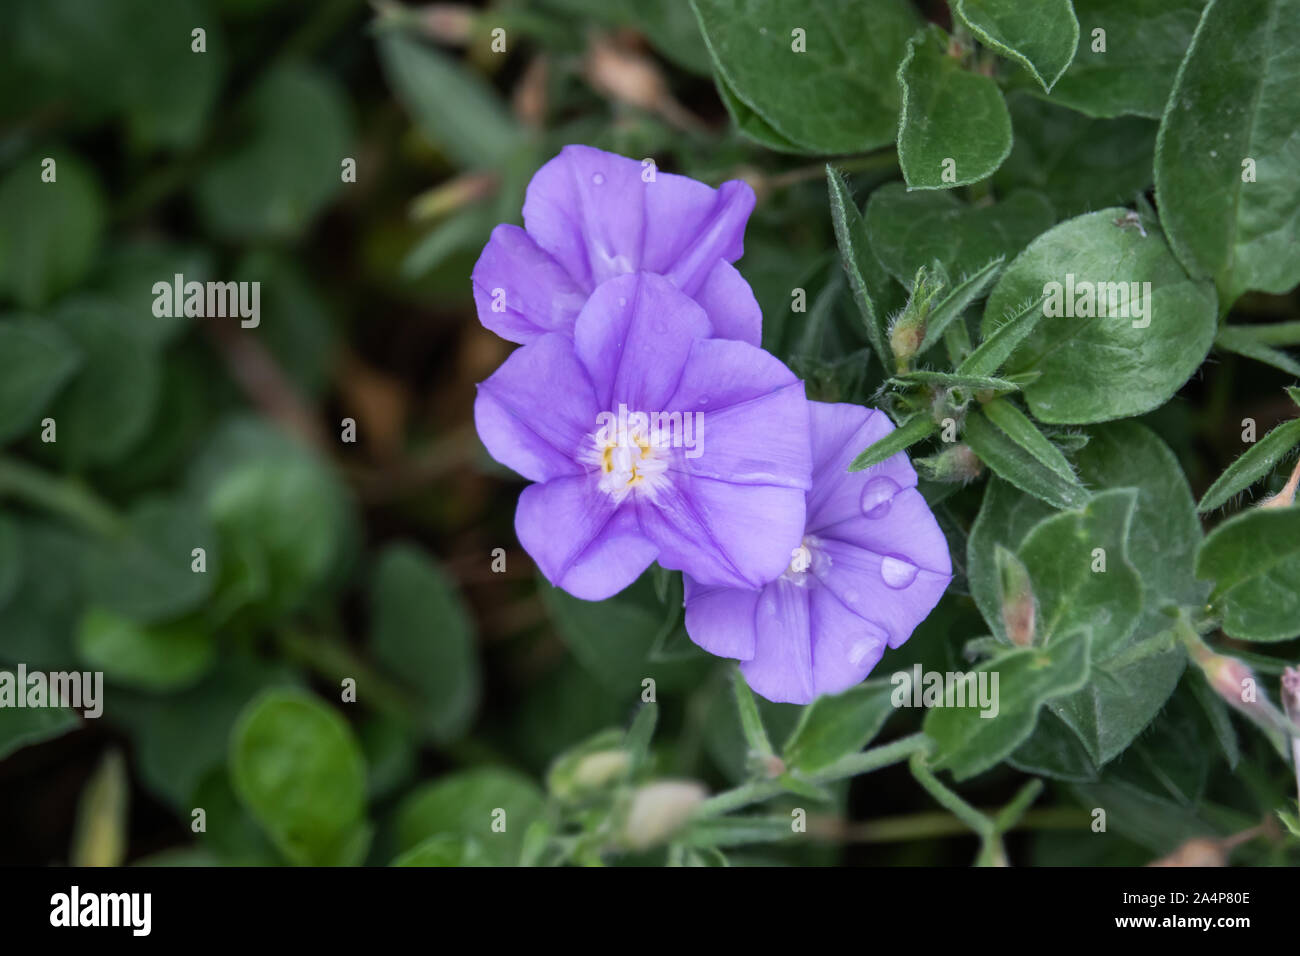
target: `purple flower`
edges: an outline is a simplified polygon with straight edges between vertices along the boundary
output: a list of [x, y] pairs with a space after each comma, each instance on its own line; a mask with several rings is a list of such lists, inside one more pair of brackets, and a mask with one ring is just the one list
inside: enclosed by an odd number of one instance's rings
[[546, 332], [515, 351], [479, 388], [474, 411], [479, 435], [493, 457], [536, 483], [523, 490], [515, 517], [518, 539], [552, 583], [585, 600], [603, 600], [629, 585], [654, 561], [711, 585], [755, 589], [780, 574], [801, 537], [811, 470], [808, 411], [803, 385], [780, 361], [753, 345], [709, 336], [713, 328], [704, 310], [666, 278], [645, 272], [605, 280], [593, 293], [577, 317], [573, 336]]
[[603, 281], [637, 271], [661, 274], [705, 309], [716, 337], [760, 344], [762, 315], [751, 289], [731, 264], [743, 254], [743, 231], [755, 201], [753, 190], [743, 181], [728, 181], [716, 190], [693, 179], [661, 172], [640, 162], [585, 146], [569, 145], [533, 175], [522, 211], [527, 229], [505, 224], [495, 228], [472, 273], [473, 289], [481, 323], [507, 340], [527, 344], [552, 331], [573, 336], [575, 321], [588, 298]]
[[788, 567], [760, 590], [720, 586], [686, 575], [686, 626], [692, 641], [715, 655], [740, 659], [743, 674], [754, 691], [775, 702], [808, 703], [818, 695], [843, 691], [864, 679], [880, 659], [886, 646], [899, 647], [936, 605], [951, 579], [951, 564], [946, 539], [916, 486], [917, 476], [903, 452], [862, 472], [850, 473], [846, 468], [857, 452], [894, 429], [883, 413], [854, 405], [809, 402], [814, 478], [807, 499], [807, 519], [801, 542], [788, 555]]

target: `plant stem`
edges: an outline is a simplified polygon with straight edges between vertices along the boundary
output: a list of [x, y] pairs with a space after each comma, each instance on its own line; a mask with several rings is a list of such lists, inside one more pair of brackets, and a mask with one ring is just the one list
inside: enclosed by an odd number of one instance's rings
[[1274, 346], [1300, 345], [1300, 321], [1287, 322], [1245, 325], [1233, 325], [1234, 329], [1259, 343]]
[[921, 754], [914, 755], [909, 764], [914, 777], [933, 798], [985, 841], [996, 836], [996, 828], [992, 819], [966, 802], [957, 794], [942, 783], [926, 766]]
[[[921, 813], [888, 817], [860, 823], [836, 826], [832, 821], [820, 825], [818, 834], [839, 842], [869, 844], [906, 842], [917, 839], [942, 838], [968, 834], [970, 829], [965, 822], [946, 812], [932, 811]], [[1054, 807], [1026, 812], [1011, 829], [1022, 830], [1068, 830], [1088, 825], [1089, 818], [1085, 812], [1069, 807]], [[985, 812], [992, 814], [998, 812], [991, 809]]]
[[97, 534], [113, 537], [124, 530], [124, 522], [114, 510], [80, 482], [60, 476], [56, 476], [8, 456], [0, 456], [0, 497], [10, 496], [69, 520]]

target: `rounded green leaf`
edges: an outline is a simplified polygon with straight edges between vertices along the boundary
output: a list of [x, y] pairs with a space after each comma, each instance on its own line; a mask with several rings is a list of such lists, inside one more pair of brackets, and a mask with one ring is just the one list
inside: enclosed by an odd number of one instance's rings
[[1300, 507], [1255, 508], [1226, 521], [1207, 536], [1197, 556], [1196, 575], [1215, 584], [1209, 600], [1222, 615], [1224, 631], [1231, 637], [1254, 641], [1288, 640], [1300, 635]]
[[230, 763], [232, 782], [237, 795], [290, 861], [301, 864], [325, 864], [338, 859], [340, 849], [350, 843], [363, 820], [366, 780], [365, 763], [358, 743], [347, 721], [312, 695], [299, 691], [272, 690], [251, 703], [240, 718], [231, 736]]
[[1007, 268], [987, 301], [981, 329], [986, 337], [1025, 303], [1048, 297], [1043, 303], [1044, 317], [1018, 347], [1004, 367], [1003, 376], [1036, 371], [1042, 375], [1024, 387], [1024, 396], [1036, 418], [1047, 423], [1089, 423], [1141, 414], [1166, 402], [1198, 368], [1212, 344], [1216, 326], [1216, 299], [1210, 283], [1189, 279], [1152, 222], [1131, 220], [1127, 209], [1114, 207], [1065, 221], [1038, 238]]
[[931, 25], [909, 40], [908, 50], [897, 72], [903, 95], [898, 132], [899, 161], [907, 184], [912, 189], [945, 189], [978, 182], [990, 176], [1008, 156], [1013, 142], [1010, 114], [997, 84], [991, 78], [965, 70], [959, 58], [950, 54], [950, 38], [941, 28]]
[[[24, 156], [0, 181], [0, 299], [12, 299], [27, 309], [41, 307], [77, 284], [89, 271], [100, 245], [106, 215], [102, 191], [93, 172], [77, 158], [59, 149]], [[54, 182], [43, 181], [43, 160], [48, 157], [54, 161]]]
[[81, 352], [69, 337], [51, 322], [23, 314], [0, 319], [0, 441], [8, 441], [30, 426], [77, 369], [81, 361]]
[[214, 639], [201, 620], [190, 619], [156, 625], [143, 625], [119, 614], [100, 608], [92, 608], [82, 617], [77, 634], [77, 645], [82, 660], [92, 669], [103, 671], [108, 679], [121, 684], [151, 690], [170, 690], [190, 686], [204, 675], [214, 662], [216, 650]]
[[398, 848], [403, 851], [414, 849], [430, 838], [441, 835], [475, 840], [482, 849], [484, 859], [492, 865], [517, 865], [526, 829], [542, 812], [544, 801], [541, 791], [532, 780], [514, 771], [495, 767], [486, 767], [445, 776], [412, 792], [397, 809], [395, 821], [395, 837]]
[[692, 0], [720, 83], [782, 139], [812, 153], [861, 153], [893, 142], [900, 99], [894, 73], [919, 19], [912, 5], [902, 0], [819, 0], [810, 6], [791, 5], [780, 0]]
[[1071, 0], [1041, 0], [1035, 3], [1027, 4], [1011, 0], [956, 0], [955, 11], [983, 44], [1026, 67], [1045, 91], [1049, 92], [1072, 61], [1079, 38], [1079, 27]]
[[403, 543], [388, 546], [379, 559], [373, 583], [371, 640], [376, 659], [401, 680], [418, 691], [425, 729], [437, 741], [445, 742], [458, 738], [470, 727], [481, 694], [475, 630], [469, 611], [447, 575], [418, 547]]

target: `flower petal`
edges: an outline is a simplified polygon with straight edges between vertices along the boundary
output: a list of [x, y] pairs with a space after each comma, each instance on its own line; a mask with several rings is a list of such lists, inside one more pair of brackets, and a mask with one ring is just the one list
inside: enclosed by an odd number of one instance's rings
[[540, 247], [522, 228], [502, 224], [494, 229], [472, 272], [473, 291], [480, 323], [506, 340], [526, 344], [548, 332], [559, 332], [572, 337], [574, 323], [588, 293], [577, 286], [562, 266]]
[[719, 259], [692, 296], [704, 308], [710, 319], [715, 337], [741, 341], [756, 346], [761, 346], [762, 328], [762, 312], [749, 284], [734, 267], [725, 261]]
[[514, 351], [490, 378], [479, 384], [474, 417], [480, 439], [494, 459], [533, 481], [545, 481], [561, 475], [580, 473], [582, 469], [575, 459], [596, 428], [597, 405], [592, 384], [574, 352], [571, 340], [552, 332]]
[[656, 490], [653, 499], [642, 498], [636, 503], [641, 526], [660, 549], [659, 563], [667, 568], [683, 570], [703, 584], [754, 589], [772, 581], [787, 568], [803, 534], [804, 494], [800, 489], [757, 485], [740, 485], [674, 473], [671, 480]]
[[849, 609], [888, 631], [890, 647], [900, 646], [940, 600], [951, 579], [951, 561], [945, 537], [919, 492], [908, 488], [894, 497], [886, 515], [877, 518], [857, 517], [819, 531], [817, 547], [828, 560], [813, 563], [812, 571]]
[[894, 430], [894, 426], [883, 412], [856, 405], [809, 402], [812, 431], [813, 485], [808, 497], [808, 531], [815, 533], [827, 526], [861, 515], [864, 508], [878, 508], [901, 490], [916, 487], [918, 477], [903, 451], [884, 461], [860, 472], [847, 472], [848, 464], [868, 446]]
[[806, 704], [815, 697], [810, 631], [809, 589], [797, 586], [783, 578], [763, 588], [756, 616], [756, 638], [753, 658], [740, 664], [740, 669], [752, 689], [770, 701]]
[[610, 496], [598, 490], [590, 475], [564, 477], [527, 487], [520, 496], [515, 522], [517, 537], [550, 582], [584, 600], [604, 600], [629, 586], [655, 559], [658, 550], [641, 532], [632, 509], [617, 507]]
[[753, 190], [744, 182], [732, 181], [715, 190], [695, 180], [654, 170], [637, 161], [586, 146], [569, 145], [537, 172], [528, 186], [523, 213], [528, 232], [563, 265], [577, 284], [589, 291], [615, 275], [641, 270], [667, 275], [689, 295], [703, 283], [718, 258], [733, 262], [743, 254], [743, 229], [754, 204]]
[[627, 404], [629, 411], [656, 412], [667, 410], [694, 341], [712, 334], [712, 328], [703, 309], [665, 278], [647, 273], [634, 273], [602, 282], [582, 309], [575, 326], [575, 350], [596, 386], [596, 399], [604, 409], [615, 411], [618, 404]]
[[701, 585], [688, 575], [684, 575], [685, 625], [691, 641], [715, 656], [747, 660], [753, 657], [755, 644], [755, 614], [761, 591]]
[[839, 693], [859, 683], [866, 678], [882, 656], [890, 635], [882, 628], [864, 619], [847, 607], [826, 587], [814, 585], [810, 590], [810, 626], [814, 689], [817, 695]]

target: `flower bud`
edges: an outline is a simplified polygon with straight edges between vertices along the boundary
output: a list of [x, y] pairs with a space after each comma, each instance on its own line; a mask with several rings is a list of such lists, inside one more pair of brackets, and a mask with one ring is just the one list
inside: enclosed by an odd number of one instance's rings
[[998, 574], [1002, 619], [1007, 636], [1014, 645], [1026, 647], [1033, 645], [1036, 629], [1036, 600], [1029, 575], [1025, 566], [1018, 557], [1003, 546], [997, 545], [995, 552], [995, 562]]
[[923, 265], [916, 274], [911, 295], [907, 304], [891, 325], [889, 336], [891, 349], [895, 357], [898, 370], [902, 372], [908, 369], [911, 359], [918, 353], [925, 338], [927, 323], [932, 303], [945, 284], [942, 276], [931, 272]]
[[643, 850], [667, 841], [690, 817], [697, 806], [704, 801], [706, 794], [705, 788], [697, 782], [668, 780], [650, 783], [642, 786], [635, 791], [624, 822], [621, 842], [632, 850]]
[[1298, 461], [1286, 484], [1282, 490], [1259, 503], [1258, 508], [1280, 508], [1294, 505], [1298, 487], [1300, 487], [1300, 461]]
[[983, 468], [982, 462], [969, 447], [963, 443], [954, 444], [935, 455], [916, 459], [912, 462], [929, 478], [934, 481], [966, 483], [981, 475]]

